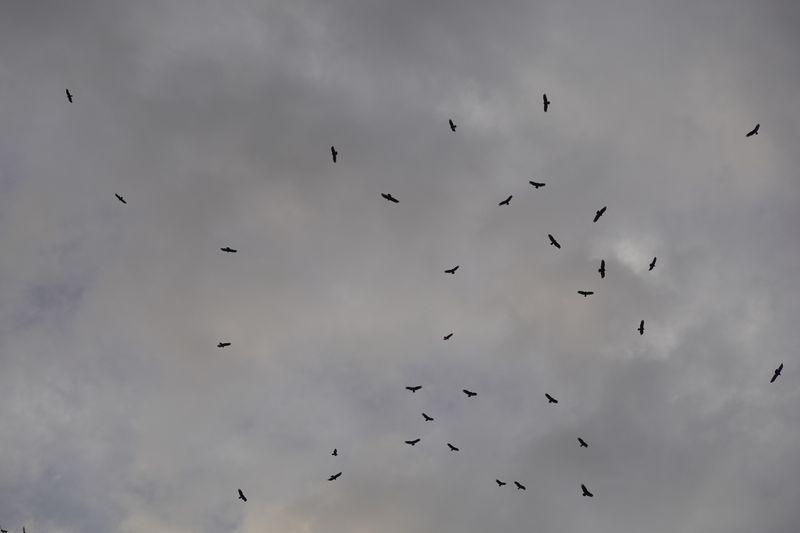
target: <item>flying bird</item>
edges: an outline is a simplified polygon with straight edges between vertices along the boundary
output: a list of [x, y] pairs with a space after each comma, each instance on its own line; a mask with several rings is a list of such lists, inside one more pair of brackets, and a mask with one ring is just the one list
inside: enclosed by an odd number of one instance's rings
[[414, 393], [422, 388], [422, 386], [407, 386], [405, 388], [413, 393]]
[[601, 264], [599, 269], [598, 270], [601, 276], [602, 279], [603, 277], [604, 279], [606, 270], [605, 269], [605, 261], [603, 260], [601, 260]]
[[434, 419], [434, 418], [430, 416], [423, 412], [422, 415], [426, 422], [433, 421]]
[[221, 251], [228, 253], [237, 253], [237, 250], [229, 247], [223, 247], [225, 248], [220, 248]]
[[643, 335], [644, 331], [644, 320], [641, 320], [638, 329], [640, 335]]
[[578, 437], [577, 439], [579, 442], [580, 447], [587, 448], [588, 446], [588, 445], [582, 438]]
[[529, 181], [530, 184], [536, 189], [541, 188], [539, 187], [543, 187], [547, 184], [533, 181]]
[[548, 99], [546, 94], [543, 94], [543, 102], [544, 112], [547, 112], [550, 102]]
[[443, 337], [443, 340], [449, 340], [453, 335], [453, 333], [451, 332]]
[[338, 450], [335, 448], [332, 453], [331, 455], [334, 456], [338, 456]]
[[445, 273], [454, 274], [459, 269], [460, 265], [456, 265], [450, 269], [444, 271]]
[[577, 291], [578, 293], [579, 294], [585, 297], [587, 297], [590, 295], [594, 294], [594, 292], [592, 291], [588, 291], [580, 290], [582, 291]]
[[331, 146], [331, 152], [333, 163], [336, 163], [338, 153], [335, 149], [334, 146]]
[[449, 119], [449, 125], [452, 132], [455, 132], [457, 127], [457, 125], [451, 120], [453, 119]]
[[73, 97], [69, 90], [70, 89], [66, 89], [66, 94], [67, 98], [70, 103], [73, 101]]
[[510, 205], [510, 200], [512, 199], [513, 195], [508, 195], [510, 196], [506, 199], [497, 204], [501, 206], [506, 205], [506, 206]]
[[238, 489], [238, 493], [239, 495], [238, 499], [242, 500], [243, 502], [247, 502], [247, 499], [243, 493], [241, 489]]
[[596, 223], [600, 217], [604, 214], [607, 208], [607, 206], [605, 206], [600, 209], [601, 210], [596, 211], [596, 213], [593, 222]]
[[517, 481], [513, 481], [516, 486], [517, 490], [526, 490], [526, 487]]
[[463, 391], [467, 396], [468, 397], [473, 397], [477, 395], [477, 393], [470, 391], [466, 389], [463, 389]]
[[0, 529], [0, 533], [8, 533], [8, 531], [4, 529]]
[[332, 475], [328, 478], [328, 481], [334, 481], [339, 478], [342, 474], [342, 472], [339, 472], [339, 473]]
[[656, 264], [657, 257], [654, 257], [650, 264], [649, 265], [649, 271], [652, 271], [654, 268]]
[[587, 487], [583, 484], [581, 484], [582, 492], [583, 490], [582, 496], [587, 497], [593, 497], [593, 495], [592, 493], [588, 491]]
[[418, 439], [405, 441], [405, 443], [410, 445], [413, 446], [417, 444], [420, 440], [420, 438], [416, 438]]
[[389, 193], [381, 193], [381, 196], [387, 200], [388, 201], [395, 203], [399, 203], [400, 202]]
[[548, 400], [548, 403], [552, 403], [557, 404], [558, 402], [558, 400], [553, 397], [547, 393], [545, 394]]
[[559, 249], [561, 248], [561, 246], [555, 238], [550, 234], [548, 234], [548, 237], [550, 241], [550, 244], [554, 246]]
[[450, 449], [452, 451], [459, 451], [459, 448], [455, 447], [455, 446], [448, 442], [447, 445]]
[[219, 342], [217, 346], [218, 348], [222, 348], [230, 346], [232, 344], [229, 342]]
[[781, 363], [778, 368], [775, 369], [774, 374], [770, 381], [770, 383], [772, 383], [776, 380], [778, 376], [780, 376], [782, 371], [783, 365], [783, 363]]
[[120, 195], [115, 193], [115, 195], [120, 202], [124, 204], [127, 204], [126, 200]]
[[746, 137], [749, 137], [753, 135], [757, 135], [759, 130], [760, 124], [756, 124], [756, 126], [751, 131], [746, 134]]
[[495, 480], [499, 488], [500, 487], [504, 486], [508, 483], [502, 481], [498, 479]]

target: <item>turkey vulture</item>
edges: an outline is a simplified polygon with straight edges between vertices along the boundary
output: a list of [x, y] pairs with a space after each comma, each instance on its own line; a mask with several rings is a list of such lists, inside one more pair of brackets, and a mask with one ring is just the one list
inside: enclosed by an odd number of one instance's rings
[[73, 97], [69, 90], [70, 89], [66, 89], [66, 95], [70, 104], [73, 100]]
[[389, 193], [381, 193], [381, 196], [387, 200], [388, 201], [395, 203], [399, 203], [400, 202]]
[[500, 487], [504, 486], [508, 483], [502, 481], [498, 479], [495, 480], [499, 488]]
[[127, 204], [126, 200], [120, 195], [115, 193], [115, 195], [120, 202], [124, 204]]
[[472, 397], [477, 395], [477, 393], [467, 390], [468, 389], [463, 389], [463, 391], [467, 396], [468, 397]]
[[600, 274], [602, 279], [603, 278], [605, 277], [605, 261], [603, 260], [601, 260], [601, 264], [599, 269], [598, 271]]
[[543, 94], [543, 102], [544, 112], [547, 112], [550, 102], [547, 98], [547, 94]]
[[649, 271], [652, 271], [654, 268], [656, 264], [657, 257], [654, 257], [650, 264], [649, 265]]
[[548, 234], [548, 237], [550, 241], [550, 244], [554, 246], [559, 249], [561, 248], [561, 246], [555, 238], [550, 234]]
[[331, 455], [334, 456], [338, 456], [338, 450], [335, 448], [332, 453]]
[[443, 337], [443, 340], [449, 340], [453, 335], [453, 333], [451, 332]]
[[339, 472], [339, 473], [332, 475], [328, 478], [328, 481], [333, 481], [337, 479], [341, 476], [342, 472]]
[[578, 293], [579, 294], [585, 297], [587, 297], [590, 295], [594, 294], [594, 292], [592, 291], [577, 291]]
[[458, 270], [458, 269], [460, 265], [456, 265], [450, 269], [444, 271], [445, 273], [454, 274], [455, 274], [456, 270]]
[[756, 124], [756, 126], [751, 131], [746, 134], [746, 137], [749, 137], [753, 135], [757, 135], [759, 130], [760, 124]]
[[558, 402], [558, 400], [553, 397], [547, 393], [545, 394], [548, 400], [548, 403], [552, 403], [557, 404]]
[[237, 250], [229, 247], [223, 247], [225, 248], [220, 248], [221, 251], [228, 253], [237, 253]]
[[426, 422], [433, 421], [434, 419], [434, 418], [430, 416], [423, 412], [422, 415]]
[[607, 206], [605, 206], [600, 209], [601, 210], [596, 211], [596, 213], [593, 221], [595, 224], [602, 215], [603, 215], [607, 208]]
[[218, 348], [222, 348], [230, 346], [232, 344], [229, 342], [219, 342], [217, 346]]
[[0, 533], [8, 533], [8, 531], [4, 529], [0, 529]]
[[336, 163], [338, 153], [335, 149], [334, 146], [331, 146], [331, 152], [333, 163]]
[[529, 181], [529, 182], [533, 187], [537, 189], [546, 185], [545, 183], [541, 183], [532, 181]]
[[459, 448], [455, 447], [455, 446], [448, 442], [447, 445], [450, 449], [452, 451], [459, 451]]
[[451, 120], [453, 119], [449, 119], [449, 125], [452, 132], [455, 132], [457, 127], [457, 125]]
[[593, 497], [593, 494], [590, 492], [588, 490], [584, 484], [581, 484], [582, 492], [583, 490], [582, 496], [587, 497]]
[[405, 443], [410, 445], [413, 446], [417, 444], [420, 440], [420, 438], [416, 438], [418, 439], [405, 441]]
[[247, 502], [247, 499], [243, 493], [241, 489], [238, 489], [238, 493], [239, 495], [238, 499], [242, 500], [243, 502]]
[[526, 490], [526, 487], [517, 481], [513, 481], [516, 486], [517, 490]]
[[778, 376], [780, 376], [782, 371], [783, 365], [783, 363], [781, 363], [778, 368], [775, 369], [774, 374], [770, 381], [770, 383], [772, 383], [776, 380]]
[[578, 437], [577, 440], [579, 441], [580, 447], [587, 448], [588, 446], [588, 445], [582, 438]]
[[498, 204], [500, 206], [506, 205], [506, 206], [510, 205], [510, 200], [512, 199], [513, 195], [509, 195], [509, 197]]
[[644, 320], [641, 320], [638, 329], [640, 335], [643, 335], [644, 331]]
[[414, 393], [422, 388], [422, 386], [407, 386], [405, 388], [413, 393]]

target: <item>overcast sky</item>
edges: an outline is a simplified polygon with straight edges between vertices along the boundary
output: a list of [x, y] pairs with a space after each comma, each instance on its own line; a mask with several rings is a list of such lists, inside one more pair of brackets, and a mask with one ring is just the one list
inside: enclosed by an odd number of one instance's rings
[[[800, 4], [794, 1], [718, 1], [244, 0], [224, 1], [4, 0], [0, 13], [0, 528], [31, 533], [398, 532], [795, 533], [800, 523], [800, 153]], [[548, 232], [562, 243], [560, 251], [548, 244]], [[780, 362], [784, 375], [768, 383]], [[596, 497], [581, 497], [582, 482]], [[553, 102], [544, 114], [542, 92]], [[744, 137], [759, 122], [759, 135]]]

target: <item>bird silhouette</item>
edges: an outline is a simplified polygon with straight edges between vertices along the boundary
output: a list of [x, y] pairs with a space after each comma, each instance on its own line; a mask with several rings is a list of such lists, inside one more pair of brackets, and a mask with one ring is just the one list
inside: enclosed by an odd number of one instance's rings
[[545, 394], [546, 396], [549, 404], [550, 403], [557, 404], [558, 402], [558, 400], [554, 398], [554, 397], [547, 393]]
[[507, 206], [510, 205], [510, 200], [512, 199], [513, 195], [509, 195], [508, 198], [500, 202], [498, 205], [502, 206], [505, 205]]
[[447, 445], [450, 449], [452, 451], [459, 451], [459, 448], [455, 447], [455, 446], [448, 442]]
[[579, 294], [585, 297], [587, 297], [590, 295], [594, 294], [594, 292], [592, 291], [579, 290], [578, 293]]
[[451, 120], [453, 119], [449, 119], [449, 125], [452, 132], [455, 132], [457, 127], [457, 125]]
[[443, 337], [443, 340], [449, 340], [453, 335], [453, 333], [451, 332]]
[[66, 95], [69, 102], [72, 103], [73, 99], [73, 95], [70, 93], [69, 89], [66, 89]]
[[471, 397], [477, 396], [477, 393], [470, 391], [466, 389], [463, 389], [463, 391], [467, 396], [468, 398]]
[[420, 438], [418, 438], [414, 440], [408, 440], [404, 442], [412, 446], [415, 446], [420, 440]]
[[331, 152], [333, 163], [336, 163], [337, 159], [338, 151], [335, 150], [334, 146], [331, 146]]
[[381, 196], [387, 200], [388, 201], [395, 203], [399, 203], [400, 202], [389, 193], [381, 193]]
[[550, 241], [550, 244], [554, 246], [559, 249], [561, 248], [561, 246], [559, 242], [550, 234], [548, 234], [548, 237]]
[[546, 94], [543, 94], [543, 104], [544, 112], [547, 112], [550, 102], [548, 99]]
[[243, 493], [244, 492], [240, 489], [238, 489], [238, 495], [239, 493], [238, 499], [242, 500], [243, 502], [247, 502], [247, 499]]
[[222, 348], [230, 346], [232, 344], [229, 342], [219, 342], [217, 346], [218, 348]]
[[594, 216], [593, 222], [596, 223], [600, 217], [604, 214], [607, 208], [607, 206], [605, 206], [600, 209], [601, 210], [596, 211], [595, 218]]
[[783, 367], [783, 363], [781, 363], [775, 370], [773, 375], [770, 381], [770, 383], [772, 383], [776, 380], [779, 375], [780, 377]]
[[579, 442], [580, 447], [587, 448], [588, 446], [588, 445], [582, 438], [578, 437], [577, 439]]
[[4, 529], [0, 529], [0, 533], [8, 533], [8, 531]]
[[459, 269], [460, 265], [456, 265], [450, 269], [444, 271], [445, 273], [454, 274]]
[[502, 481], [498, 479], [495, 480], [499, 488], [500, 487], [504, 486], [508, 483]]
[[655, 268], [656, 264], [657, 257], [654, 257], [650, 264], [649, 265], [649, 271], [651, 271]]
[[517, 490], [526, 490], [526, 487], [517, 481], [513, 481], [516, 486]]
[[422, 415], [426, 422], [433, 421], [434, 419], [434, 418], [430, 416], [423, 412]]
[[223, 247], [225, 248], [220, 248], [221, 251], [228, 253], [237, 253], [237, 250], [229, 247]]
[[588, 490], [584, 484], [581, 484], [582, 491], [582, 496], [587, 497], [593, 497], [593, 494], [590, 492]]
[[759, 130], [760, 124], [756, 124], [756, 125], [751, 131], [746, 134], [746, 137], [751, 137], [749, 136], [757, 135]]
[[539, 187], [543, 187], [547, 184], [533, 181], [529, 181], [530, 184], [536, 189], [541, 188]]
[[339, 473], [332, 475], [328, 478], [328, 481], [333, 481], [339, 478], [342, 474], [342, 472], [339, 472]]
[[606, 270], [605, 269], [605, 261], [603, 260], [601, 260], [601, 264], [599, 269], [598, 270], [601, 276], [602, 279], [603, 277], [604, 279]]
[[331, 455], [334, 456], [338, 456], [338, 450], [335, 448], [332, 453]]
[[126, 200], [120, 195], [115, 193], [115, 195], [120, 202], [124, 204], [127, 204]]
[[407, 386], [405, 388], [413, 393], [414, 393], [422, 388], [422, 386]]
[[641, 320], [638, 329], [640, 335], [643, 335], [644, 331], [644, 320]]

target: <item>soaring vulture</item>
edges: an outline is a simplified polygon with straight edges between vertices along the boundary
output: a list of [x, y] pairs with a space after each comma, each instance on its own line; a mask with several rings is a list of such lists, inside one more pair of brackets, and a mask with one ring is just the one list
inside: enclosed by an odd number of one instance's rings
[[756, 125], [751, 131], [746, 134], [746, 137], [749, 137], [753, 135], [757, 135], [759, 130], [760, 124], [756, 124]]

